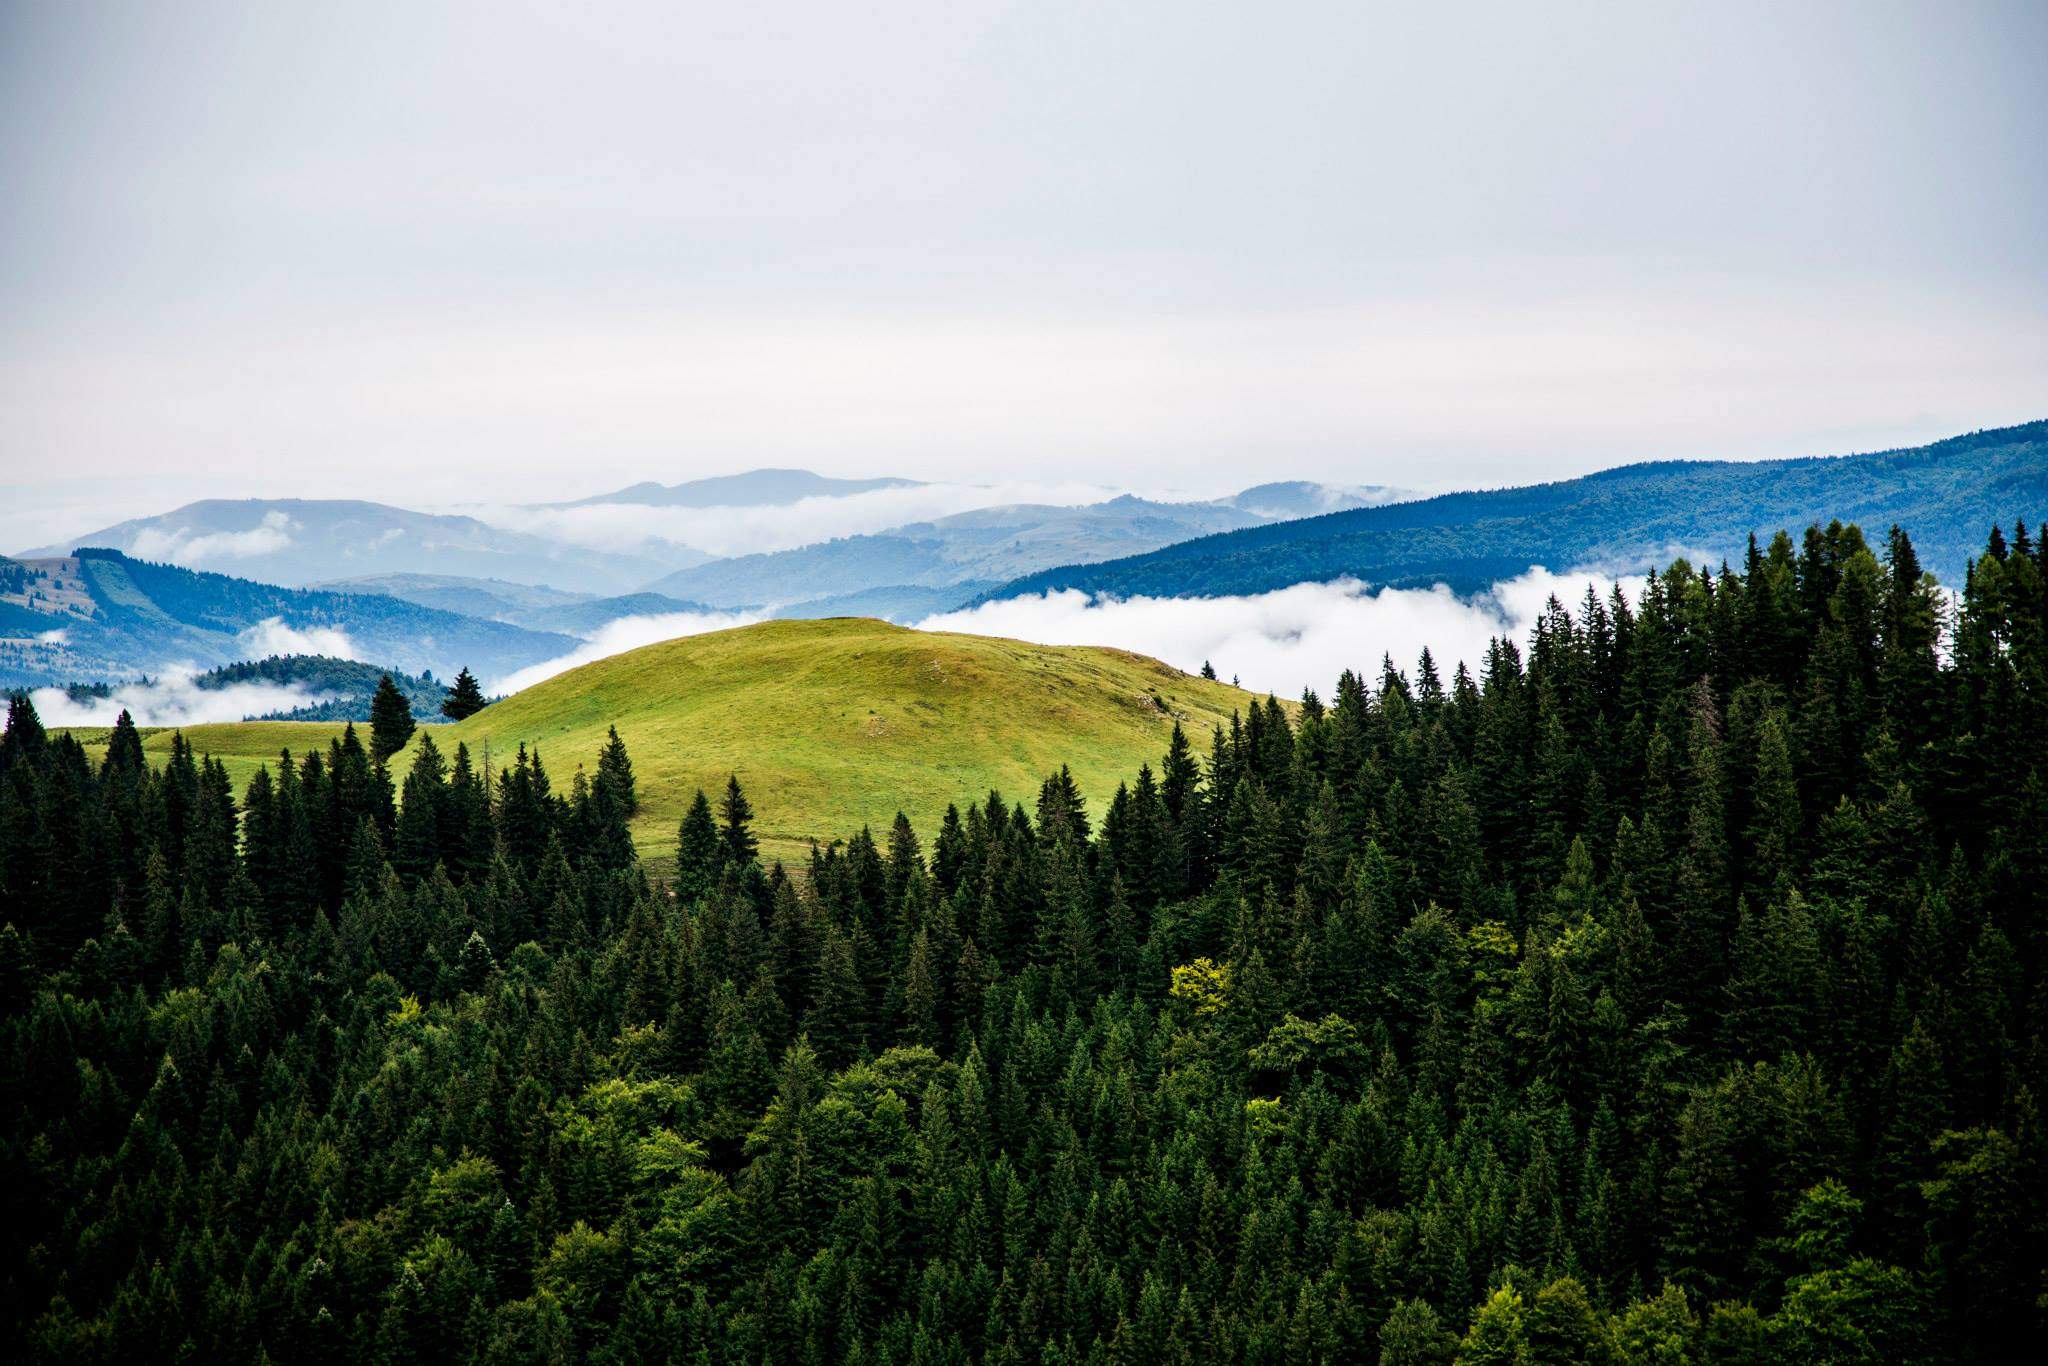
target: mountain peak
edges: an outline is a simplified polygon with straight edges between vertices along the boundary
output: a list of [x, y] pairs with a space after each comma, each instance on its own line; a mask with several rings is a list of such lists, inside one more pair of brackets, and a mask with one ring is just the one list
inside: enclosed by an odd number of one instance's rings
[[553, 506], [574, 507], [613, 503], [626, 503], [650, 506], [695, 507], [785, 506], [811, 497], [845, 497], [884, 489], [917, 487], [919, 482], [893, 477], [844, 479], [795, 468], [764, 467], [733, 474], [707, 477], [667, 486], [647, 480], [612, 492]]

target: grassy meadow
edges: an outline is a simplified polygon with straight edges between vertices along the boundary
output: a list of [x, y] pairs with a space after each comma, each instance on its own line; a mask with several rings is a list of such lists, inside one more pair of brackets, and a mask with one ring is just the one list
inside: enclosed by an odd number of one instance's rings
[[[737, 773], [752, 803], [765, 857], [801, 862], [811, 841], [842, 838], [866, 824], [880, 830], [900, 808], [929, 839], [947, 804], [979, 800], [993, 787], [1028, 804], [1047, 770], [1068, 763], [1095, 815], [1141, 762], [1157, 765], [1176, 718], [1202, 753], [1211, 727], [1250, 701], [1250, 694], [1127, 652], [1093, 647], [1052, 647], [990, 637], [920, 632], [867, 618], [772, 622], [658, 643], [580, 667], [494, 704], [461, 724], [432, 726], [434, 741], [451, 755], [458, 741], [501, 768], [521, 742], [539, 750], [557, 792], [566, 794], [577, 767], [593, 768], [608, 727], [616, 724], [632, 755], [642, 807], [633, 829], [643, 857], [658, 870], [669, 866], [676, 825], [699, 787], [716, 797], [729, 773]], [[306, 722], [250, 722], [187, 727], [194, 748], [224, 760], [239, 792], [261, 763], [274, 763], [280, 749], [324, 748], [341, 726]], [[168, 752], [170, 731], [154, 731], [144, 741], [154, 760]], [[79, 732], [86, 744], [104, 744], [105, 731]], [[410, 764], [410, 749], [392, 765], [399, 780]]]

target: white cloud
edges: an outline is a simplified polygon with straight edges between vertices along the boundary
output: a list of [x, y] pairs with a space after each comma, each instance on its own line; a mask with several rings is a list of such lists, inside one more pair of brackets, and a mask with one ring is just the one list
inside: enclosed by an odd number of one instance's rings
[[320, 655], [345, 659], [358, 659], [354, 644], [343, 629], [331, 627], [292, 627], [278, 617], [269, 617], [242, 631], [237, 638], [252, 659], [274, 655]]
[[[1300, 584], [1259, 595], [1212, 598], [1097, 598], [1074, 589], [1007, 599], [925, 619], [917, 628], [1017, 638], [1040, 643], [1111, 646], [1151, 655], [1192, 673], [1210, 661], [1224, 680], [1236, 676], [1246, 688], [1292, 696], [1311, 686], [1327, 697], [1344, 668], [1376, 676], [1383, 654], [1411, 675], [1423, 647], [1429, 648], [1446, 682], [1460, 661], [1477, 668], [1491, 639], [1505, 635], [1523, 644], [1551, 595], [1575, 609], [1589, 584], [1603, 599], [1617, 581], [1602, 572], [1576, 570], [1561, 574], [1536, 566], [1479, 594], [1462, 599], [1442, 584], [1426, 590], [1372, 589], [1355, 580]], [[1626, 576], [1618, 582], [1633, 597], [1645, 580]]]
[[653, 543], [688, 546], [719, 557], [783, 550], [850, 535], [869, 534], [979, 508], [1020, 503], [1068, 506], [1099, 502], [1123, 490], [1077, 482], [1024, 482], [987, 484], [939, 483], [802, 499], [789, 505], [697, 508], [608, 503], [571, 508], [533, 508], [496, 505], [467, 507], [462, 510], [490, 524], [591, 548], [614, 550]]
[[576, 650], [503, 676], [491, 683], [491, 691], [500, 694], [514, 693], [580, 665], [662, 641], [750, 624], [763, 619], [758, 613], [684, 613], [623, 617], [607, 623]]
[[61, 645], [69, 644], [69, 632], [67, 628], [55, 628], [41, 633], [36, 637], [38, 641], [46, 644]]
[[30, 697], [44, 723], [55, 726], [111, 726], [125, 709], [139, 726], [185, 726], [217, 722], [231, 722], [311, 705], [327, 699], [328, 695], [311, 692], [302, 686], [252, 682], [207, 689], [196, 686], [190, 668], [178, 668], [159, 679], [116, 685], [108, 697], [73, 699], [61, 688], [34, 689]]
[[258, 527], [238, 532], [217, 532], [194, 535], [189, 527], [180, 527], [168, 532], [146, 526], [134, 536], [127, 550], [137, 558], [171, 563], [194, 568], [206, 563], [251, 558], [280, 551], [292, 544], [290, 532], [297, 526], [281, 510], [267, 513]]

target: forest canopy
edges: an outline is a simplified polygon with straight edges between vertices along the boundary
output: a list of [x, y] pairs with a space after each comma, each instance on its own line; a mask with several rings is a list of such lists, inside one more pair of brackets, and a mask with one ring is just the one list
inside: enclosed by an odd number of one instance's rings
[[1182, 735], [1096, 811], [1060, 771], [1033, 794], [990, 794], [928, 830], [851, 831], [796, 870], [762, 864], [741, 782], [701, 795], [678, 827], [674, 876], [650, 877], [625, 830], [638, 800], [626, 736], [564, 784], [525, 748], [495, 775], [425, 732], [401, 790], [353, 727], [322, 752], [281, 755], [243, 790], [180, 740], [154, 770], [125, 718], [98, 764], [15, 696], [0, 743], [0, 1177], [7, 1227], [0, 1305], [15, 1350], [31, 1360], [798, 1362], [1705, 1362], [2004, 1360], [2048, 1327], [2048, 1049], [2048, 543], [1994, 529], [1955, 597], [1936, 587], [1897, 528], [1879, 549], [1839, 523], [1752, 545], [1740, 566], [1670, 565], [1639, 594], [1552, 605], [1527, 642], [1496, 641], [1477, 672], [1383, 662], [1289, 708], [1270, 698], [1205, 738]]

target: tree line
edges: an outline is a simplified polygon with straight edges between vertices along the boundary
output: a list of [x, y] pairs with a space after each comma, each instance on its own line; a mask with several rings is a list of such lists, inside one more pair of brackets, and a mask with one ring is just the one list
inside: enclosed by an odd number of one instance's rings
[[0, 1189], [7, 1225], [0, 1313], [25, 1357], [656, 1362], [1681, 1362], [2001, 1360], [2037, 1340], [2048, 1314], [2048, 1048], [2048, 544], [1995, 530], [1951, 599], [1895, 528], [1880, 553], [1839, 523], [1751, 546], [1741, 566], [1665, 568], [1639, 593], [1551, 605], [1526, 643], [1496, 640], [1476, 671], [1386, 663], [1291, 705], [1268, 697], [1198, 744], [1176, 726], [1165, 752], [1093, 811], [1063, 768], [1025, 804], [991, 793], [921, 834], [906, 820], [764, 868], [740, 781], [691, 803], [662, 878], [635, 854], [633, 764], [619, 735], [564, 790], [529, 748], [492, 774], [423, 730], [403, 784], [353, 730], [232, 790], [224, 768], [178, 740], [154, 769], [125, 717], [98, 763], [14, 697], [0, 744]]

